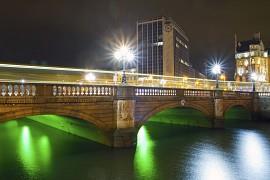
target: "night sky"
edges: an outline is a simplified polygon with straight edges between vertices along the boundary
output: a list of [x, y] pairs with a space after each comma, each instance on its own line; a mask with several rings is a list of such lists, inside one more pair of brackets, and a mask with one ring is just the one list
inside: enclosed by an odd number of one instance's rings
[[165, 15], [173, 18], [184, 30], [190, 39], [191, 45], [190, 56], [194, 67], [203, 72], [203, 62], [215, 58], [223, 59], [229, 72], [233, 72], [234, 65], [233, 61], [234, 47], [234, 33], [238, 34], [239, 39], [246, 39], [251, 38], [254, 32], [260, 32], [267, 48], [270, 44], [270, 15], [269, 11], [270, 7], [270, 0], [258, 0], [254, 1], [244, 0], [166, 0], [162, 1], [156, 0], [136, 0], [132, 1], [124, 0], [72, 0], [68, 1], [60, 0], [18, 0], [6, 1], [2, 0], [0, 8], [0, 59], [2, 63], [33, 64], [46, 64], [52, 66], [67, 66], [89, 68], [104, 68], [108, 69], [114, 66], [110, 59], [111, 50], [114, 46], [112, 44], [117, 41], [117, 37], [125, 37], [128, 39], [136, 39], [136, 21], [140, 19]]

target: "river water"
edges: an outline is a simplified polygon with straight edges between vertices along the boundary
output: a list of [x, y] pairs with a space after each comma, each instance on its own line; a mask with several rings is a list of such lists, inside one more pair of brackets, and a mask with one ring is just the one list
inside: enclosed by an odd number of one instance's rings
[[233, 179], [270, 180], [270, 123], [257, 123], [253, 122], [247, 127], [232, 127], [221, 130], [216, 130], [204, 128], [194, 128], [155, 122], [150, 122], [141, 128], [138, 134], [138, 142], [137, 147], [126, 149], [112, 149], [94, 142], [69, 134], [33, 121], [23, 120], [15, 120], [0, 124], [0, 180], [5, 179], [9, 180], [16, 179], [103, 179], [163, 179], [167, 180], [174, 179], [209, 180], [216, 180], [221, 179], [228, 180]]

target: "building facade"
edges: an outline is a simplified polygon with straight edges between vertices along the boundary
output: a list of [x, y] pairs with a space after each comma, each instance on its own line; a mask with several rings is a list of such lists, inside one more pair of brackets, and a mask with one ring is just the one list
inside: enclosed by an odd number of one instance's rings
[[[261, 38], [260, 33], [256, 33], [252, 39], [244, 41], [237, 41], [237, 39], [235, 36], [235, 59], [236, 65], [235, 80], [237, 81], [250, 82], [256, 80], [254, 81], [265, 82], [269, 82], [269, 61], [268, 52], [265, 48], [263, 42]], [[252, 75], [256, 77], [253, 77], [252, 79]]]
[[189, 40], [185, 33], [171, 18], [163, 17], [157, 17], [159, 18], [150, 19], [137, 22], [137, 47], [138, 53], [137, 68], [137, 72], [145, 74], [152, 74], [174, 76], [180, 76], [195, 77], [195, 71], [192, 67], [189, 60], [189, 51], [190, 45]]

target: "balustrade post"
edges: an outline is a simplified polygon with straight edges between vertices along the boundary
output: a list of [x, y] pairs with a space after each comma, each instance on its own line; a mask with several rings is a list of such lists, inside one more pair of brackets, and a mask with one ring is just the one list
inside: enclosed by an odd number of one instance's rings
[[115, 127], [112, 136], [112, 146], [115, 147], [130, 147], [136, 145], [137, 130], [135, 127], [135, 106], [136, 102], [135, 97], [135, 89], [134, 87], [126, 86], [118, 86], [116, 89], [116, 93], [114, 99], [114, 117]]

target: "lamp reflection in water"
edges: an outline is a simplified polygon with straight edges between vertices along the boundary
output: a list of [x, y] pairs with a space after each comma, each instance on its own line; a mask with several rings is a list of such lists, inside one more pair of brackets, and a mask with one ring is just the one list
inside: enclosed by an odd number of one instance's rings
[[154, 142], [152, 141], [150, 136], [145, 126], [142, 126], [139, 131], [137, 137], [137, 145], [134, 162], [136, 169], [136, 174], [137, 172], [140, 177], [145, 177], [153, 178], [156, 174], [155, 161], [153, 152]]
[[222, 153], [222, 151], [221, 151], [213, 145], [208, 144], [204, 144], [200, 145], [199, 143], [198, 147], [195, 147], [195, 148], [191, 154], [196, 155], [190, 159], [192, 163], [189, 177], [192, 177], [189, 179], [208, 180], [228, 180], [235, 179], [232, 174], [230, 170], [233, 167], [230, 167], [227, 163], [226, 158]]
[[[242, 165], [241, 169], [245, 172], [242, 172], [252, 179], [263, 179], [265, 178], [265, 174], [261, 172], [266, 172], [270, 162], [268, 157], [269, 155], [267, 149], [269, 149], [268, 143], [269, 142], [265, 139], [259, 134], [255, 132], [249, 131], [245, 131], [239, 135], [239, 142], [241, 142], [238, 147], [238, 153], [240, 158], [239, 160], [241, 165]], [[268, 172], [270, 176], [270, 171]]]

